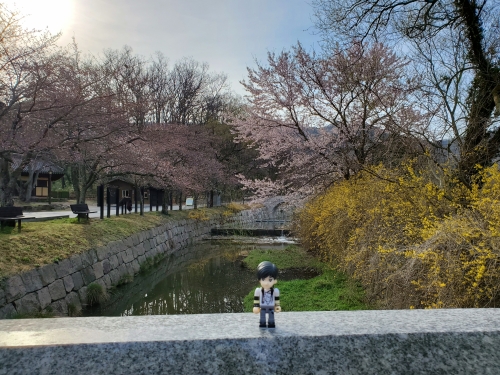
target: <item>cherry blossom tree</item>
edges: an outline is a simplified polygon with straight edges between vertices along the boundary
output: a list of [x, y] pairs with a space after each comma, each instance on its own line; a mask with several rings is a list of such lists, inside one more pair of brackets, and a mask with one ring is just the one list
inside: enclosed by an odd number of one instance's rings
[[278, 168], [278, 180], [267, 179], [259, 181], [245, 181], [246, 186], [261, 194], [283, 195], [295, 192], [310, 194], [317, 188], [323, 188], [340, 178], [348, 178], [368, 165], [381, 162], [388, 162], [401, 155], [403, 147], [407, 153], [420, 147], [412, 135], [424, 131], [427, 122], [412, 99], [415, 82], [407, 78], [406, 62], [382, 44], [365, 45], [355, 42], [347, 50], [335, 49], [323, 55], [306, 52], [300, 44], [290, 51], [279, 54], [269, 53], [267, 65], [258, 63], [255, 69], [248, 68], [248, 81], [242, 82], [248, 93], [249, 103], [245, 112], [234, 124], [240, 141], [250, 142], [258, 148], [261, 158], [271, 166]]

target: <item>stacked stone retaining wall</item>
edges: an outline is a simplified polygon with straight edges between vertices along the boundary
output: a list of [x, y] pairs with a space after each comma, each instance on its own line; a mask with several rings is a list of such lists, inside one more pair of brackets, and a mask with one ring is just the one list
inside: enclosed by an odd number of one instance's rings
[[[100, 284], [105, 291], [116, 286], [139, 272], [142, 264], [158, 256], [169, 255], [203, 238], [210, 233], [211, 229], [219, 225], [220, 221], [216, 219], [205, 221], [186, 219], [175, 222], [171, 222], [149, 230], [137, 233], [125, 238], [54, 263], [19, 274], [13, 275], [0, 284], [0, 319], [7, 318], [20, 314], [28, 314], [36, 312], [49, 312], [63, 316], [80, 311], [87, 303], [87, 286], [92, 283]], [[242, 211], [229, 218], [228, 222], [237, 225], [245, 225], [267, 216], [267, 211], [265, 208]]]

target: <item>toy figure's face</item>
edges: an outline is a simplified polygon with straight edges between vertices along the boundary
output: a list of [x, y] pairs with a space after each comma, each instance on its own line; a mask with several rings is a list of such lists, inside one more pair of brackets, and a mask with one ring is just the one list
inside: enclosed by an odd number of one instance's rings
[[260, 283], [262, 288], [264, 288], [264, 290], [267, 290], [274, 286], [277, 282], [277, 279], [274, 278], [270, 276], [267, 277], [263, 279], [260, 279]]

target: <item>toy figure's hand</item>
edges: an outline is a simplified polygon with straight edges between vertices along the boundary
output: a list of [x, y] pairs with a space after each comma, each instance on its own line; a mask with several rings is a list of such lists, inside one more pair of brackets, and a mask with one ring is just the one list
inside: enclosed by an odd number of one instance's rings
[[258, 307], [254, 307], [253, 309], [253, 313], [256, 314], [260, 313], [260, 308]]
[[275, 308], [275, 312], [277, 313], [281, 312], [281, 307], [280, 306], [276, 306]]

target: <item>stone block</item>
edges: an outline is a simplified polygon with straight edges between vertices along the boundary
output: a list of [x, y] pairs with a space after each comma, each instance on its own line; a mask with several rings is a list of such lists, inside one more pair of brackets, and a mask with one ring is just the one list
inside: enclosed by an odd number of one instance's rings
[[103, 276], [102, 280], [104, 281], [105, 287], [108, 290], [113, 286], [112, 283], [111, 279], [110, 274], [107, 274]]
[[95, 278], [97, 279], [101, 278], [104, 274], [103, 271], [103, 267], [102, 262], [98, 262], [93, 265], [94, 275], [95, 273]]
[[106, 259], [102, 261], [102, 265], [103, 271], [104, 274], [108, 274], [111, 270], [111, 265], [109, 260], [107, 259]]
[[78, 294], [80, 301], [83, 307], [87, 305], [87, 287], [85, 286], [78, 290]]
[[136, 246], [138, 256], [144, 255], [145, 251], [143, 243], [140, 244]]
[[17, 313], [17, 312], [13, 304], [11, 303], [10, 303], [0, 309], [0, 319], [6, 319], [10, 318]]
[[129, 263], [127, 263], [126, 266], [126, 270], [127, 268], [126, 274], [134, 276], [133, 275], [135, 274], [134, 269], [133, 262]]
[[143, 255], [140, 255], [137, 259], [140, 265], [144, 263], [146, 259], [147, 258]]
[[120, 279], [120, 274], [118, 270], [117, 269], [113, 269], [109, 274], [112, 286], [115, 286], [119, 283]]
[[54, 301], [56, 302], [51, 303], [50, 307], [52, 308], [52, 312], [57, 316], [67, 316], [68, 314], [68, 308], [66, 300], [62, 299], [63, 300]]
[[117, 254], [118, 262], [119, 260], [119, 265], [125, 262], [124, 260], [126, 257], [126, 252], [125, 250], [120, 252]]
[[82, 310], [82, 306], [78, 293], [74, 292], [72, 292], [66, 296], [65, 300], [66, 304], [68, 307], [68, 315], [72, 316], [76, 316], [80, 315]]
[[123, 246], [126, 247], [134, 247], [134, 245], [133, 241], [131, 237], [126, 238], [123, 242]]
[[56, 280], [56, 275], [53, 264], [49, 264], [42, 267], [37, 270], [40, 276], [40, 278], [42, 282], [42, 286], [45, 286], [51, 283]]
[[90, 266], [94, 263], [93, 260], [92, 256], [87, 252], [80, 254], [83, 269], [87, 267]]
[[54, 267], [56, 273], [56, 277], [58, 278], [62, 278], [70, 274], [72, 269], [72, 265], [70, 260], [69, 259], [65, 259], [55, 264]]
[[71, 276], [73, 280], [74, 287], [73, 288], [74, 290], [78, 290], [85, 285], [81, 272], [77, 272], [71, 275]]
[[112, 255], [109, 259], [109, 261], [111, 269], [116, 269], [120, 263], [118, 259], [117, 255]]
[[21, 276], [22, 279], [27, 293], [29, 293], [40, 289], [43, 287], [41, 279], [37, 269], [32, 269], [32, 270], [22, 273]]
[[6, 297], [4, 289], [0, 287], [0, 307], [2, 307], [6, 305], [7, 301], [6, 302]]
[[98, 262], [98, 259], [96, 251], [93, 249], [92, 249], [88, 251], [88, 253], [92, 259], [93, 263], [94, 263]]
[[95, 283], [101, 285], [104, 290], [106, 290], [106, 285], [104, 279], [105, 278], [101, 278], [97, 280], [96, 279]]
[[6, 302], [9, 303], [15, 300], [23, 297], [26, 293], [26, 289], [22, 280], [19, 275], [14, 275], [7, 279], [5, 285], [5, 289], [4, 287], [5, 292]]
[[124, 255], [122, 255], [122, 260], [123, 258], [124, 263], [128, 263], [134, 260], [133, 252], [132, 249], [127, 249]]
[[131, 263], [132, 265], [133, 274], [135, 274], [139, 273], [140, 269], [140, 267], [139, 263], [137, 259], [133, 259], [135, 260]]
[[96, 278], [94, 270], [92, 266], [89, 266], [87, 267], [81, 271], [82, 273], [83, 280], [85, 284], [86, 285], [87, 285], [94, 281]]
[[48, 285], [49, 292], [52, 300], [52, 301], [56, 301], [66, 296], [66, 292], [63, 280], [59, 279]]
[[107, 246], [103, 246], [101, 247], [100, 247], [95, 250], [99, 262], [100, 261], [109, 257], [109, 250]]
[[118, 268], [119, 275], [119, 279], [120, 279], [128, 274], [127, 267], [125, 264], [121, 264]]
[[27, 313], [38, 312], [40, 309], [40, 304], [37, 297], [37, 293], [30, 293], [19, 299], [14, 302], [14, 305], [18, 313]]
[[151, 249], [151, 245], [149, 240], [145, 241], [144, 240], [143, 244], [145, 251], [146, 252], [147, 252]]
[[131, 239], [132, 243], [133, 246], [137, 246], [140, 242], [138, 237], [137, 234], [134, 234], [129, 237]]
[[72, 273], [82, 270], [84, 268], [83, 265], [81, 257], [81, 255], [77, 254], [79, 255], [75, 255], [69, 258], [71, 263], [71, 269]]
[[49, 306], [52, 301], [48, 287], [45, 287], [37, 291], [37, 295], [40, 306], [42, 310]]
[[68, 293], [72, 291], [74, 287], [74, 283], [73, 280], [72, 275], [68, 275], [64, 277], [63, 280], [66, 292]]
[[138, 249], [135, 247], [131, 247], [133, 258], [135, 259], [137, 258], [139, 254], [138, 253]]

